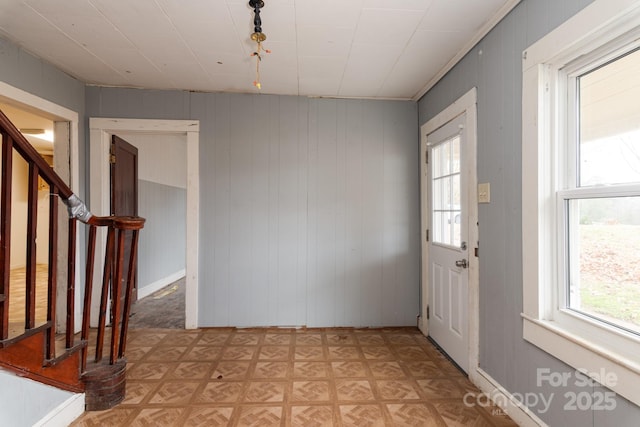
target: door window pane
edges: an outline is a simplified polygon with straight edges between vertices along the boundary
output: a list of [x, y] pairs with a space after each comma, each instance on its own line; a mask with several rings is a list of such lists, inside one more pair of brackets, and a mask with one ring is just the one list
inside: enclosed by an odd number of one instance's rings
[[460, 200], [461, 195], [460, 170], [460, 137], [456, 136], [431, 148], [431, 156], [433, 160], [432, 183], [432, 216], [433, 242], [459, 247], [461, 243], [461, 230], [460, 226], [461, 210]]

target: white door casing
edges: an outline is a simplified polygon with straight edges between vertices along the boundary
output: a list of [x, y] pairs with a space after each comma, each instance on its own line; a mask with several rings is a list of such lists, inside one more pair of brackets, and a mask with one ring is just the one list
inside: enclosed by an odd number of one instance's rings
[[[0, 81], [0, 99], [4, 101], [48, 118], [54, 121], [54, 169], [68, 185], [75, 194], [79, 193], [79, 141], [78, 130], [79, 116], [77, 112]], [[65, 286], [58, 285], [58, 291], [61, 295], [66, 292], [67, 258], [67, 251], [68, 245], [66, 241], [68, 222], [66, 215], [59, 215], [58, 272], [58, 282]], [[58, 331], [64, 331], [66, 327], [66, 298], [58, 298], [59, 303], [56, 308], [56, 327]], [[74, 331], [79, 333], [81, 326], [81, 294], [82, 286], [75, 286], [75, 298], [76, 302]], [[76, 237], [76, 259], [79, 260], [80, 250], [80, 232]], [[80, 269], [76, 269], [75, 276], [75, 283], [80, 284]], [[65, 206], [61, 206], [61, 212], [66, 212]]]
[[[186, 260], [185, 329], [193, 329], [198, 327], [198, 311], [199, 207], [199, 121], [193, 120], [115, 119], [111, 118], [90, 118], [90, 141], [91, 145], [90, 160], [90, 197], [90, 210], [97, 215], [109, 215], [109, 155], [110, 135], [117, 132], [156, 134], [185, 134], [187, 143], [187, 177]], [[106, 235], [98, 233], [97, 238], [96, 252], [97, 260], [104, 259], [104, 246]], [[96, 266], [95, 283], [100, 283], [101, 267]], [[100, 301], [94, 297], [93, 301]]]
[[[479, 336], [479, 320], [478, 287], [479, 280], [477, 251], [478, 245], [478, 228], [476, 150], [477, 143], [476, 126], [476, 88], [468, 92], [421, 127], [421, 224], [422, 237], [421, 286], [421, 311], [419, 327], [423, 334], [432, 336], [432, 328], [436, 328], [435, 334], [438, 335], [438, 326], [433, 321], [436, 298], [443, 298], [439, 309], [443, 310], [446, 294], [434, 295], [430, 288], [431, 276], [429, 266], [433, 263], [443, 266], [443, 275], [445, 263], [450, 272], [443, 276], [443, 283], [460, 279], [459, 273], [464, 272], [465, 279], [468, 278], [466, 308], [456, 307], [456, 316], [460, 315], [462, 309], [467, 315], [466, 321], [458, 319], [455, 328], [465, 333], [462, 326], [466, 326], [466, 337], [460, 340], [460, 344], [467, 352], [462, 361], [455, 361], [467, 371], [471, 380], [476, 381], [482, 374], [478, 368]], [[460, 228], [461, 236], [460, 243], [465, 240], [467, 249], [450, 250], [446, 252], [432, 254], [432, 245], [427, 240], [427, 232], [431, 240], [433, 233], [431, 222], [431, 210], [432, 194], [429, 190], [430, 172], [427, 162], [427, 151], [437, 144], [428, 147], [429, 135], [438, 137], [435, 133], [457, 117], [462, 119], [461, 124], [465, 133], [464, 152], [460, 166], [461, 175], [466, 175], [465, 187], [460, 194]], [[454, 262], [467, 259], [467, 268], [456, 267]], [[464, 305], [464, 296], [456, 293], [452, 295]], [[429, 308], [430, 319], [427, 319], [427, 307]], [[454, 211], [458, 208], [454, 206], [447, 210]], [[462, 239], [462, 230], [464, 230], [466, 238]], [[455, 283], [456, 289], [460, 289], [459, 283]]]

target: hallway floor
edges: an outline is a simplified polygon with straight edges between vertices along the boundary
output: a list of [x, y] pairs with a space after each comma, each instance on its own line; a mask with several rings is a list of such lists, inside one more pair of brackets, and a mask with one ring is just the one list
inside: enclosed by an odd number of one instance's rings
[[84, 413], [73, 425], [82, 426], [515, 426], [513, 422], [496, 407], [483, 407], [474, 403], [485, 401], [478, 390], [415, 328], [355, 329], [297, 329], [259, 328], [251, 329], [213, 328], [193, 330], [165, 329], [130, 329], [127, 351], [128, 365], [126, 398], [120, 405], [108, 411]]
[[151, 328], [174, 329], [184, 329], [185, 325], [185, 298], [186, 284], [184, 277], [144, 298], [138, 300], [131, 306], [131, 315], [129, 321], [129, 329]]

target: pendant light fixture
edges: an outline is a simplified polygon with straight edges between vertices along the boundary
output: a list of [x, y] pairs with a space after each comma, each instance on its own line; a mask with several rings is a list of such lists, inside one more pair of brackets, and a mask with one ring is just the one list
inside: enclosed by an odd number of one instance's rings
[[260, 15], [260, 10], [264, 5], [264, 0], [249, 0], [249, 6], [253, 9], [254, 15], [254, 31], [251, 35], [251, 40], [257, 43], [256, 50], [250, 55], [256, 57], [256, 77], [253, 84], [258, 90], [261, 90], [260, 73], [260, 63], [262, 60], [262, 53], [272, 53], [267, 49], [263, 49], [262, 44], [266, 39], [266, 35], [262, 31], [262, 23]]

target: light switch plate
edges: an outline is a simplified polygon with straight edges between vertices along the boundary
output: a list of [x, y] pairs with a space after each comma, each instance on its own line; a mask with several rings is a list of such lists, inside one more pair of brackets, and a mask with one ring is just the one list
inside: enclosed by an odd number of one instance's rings
[[482, 184], [478, 184], [478, 203], [490, 203], [490, 183], [480, 183]]

